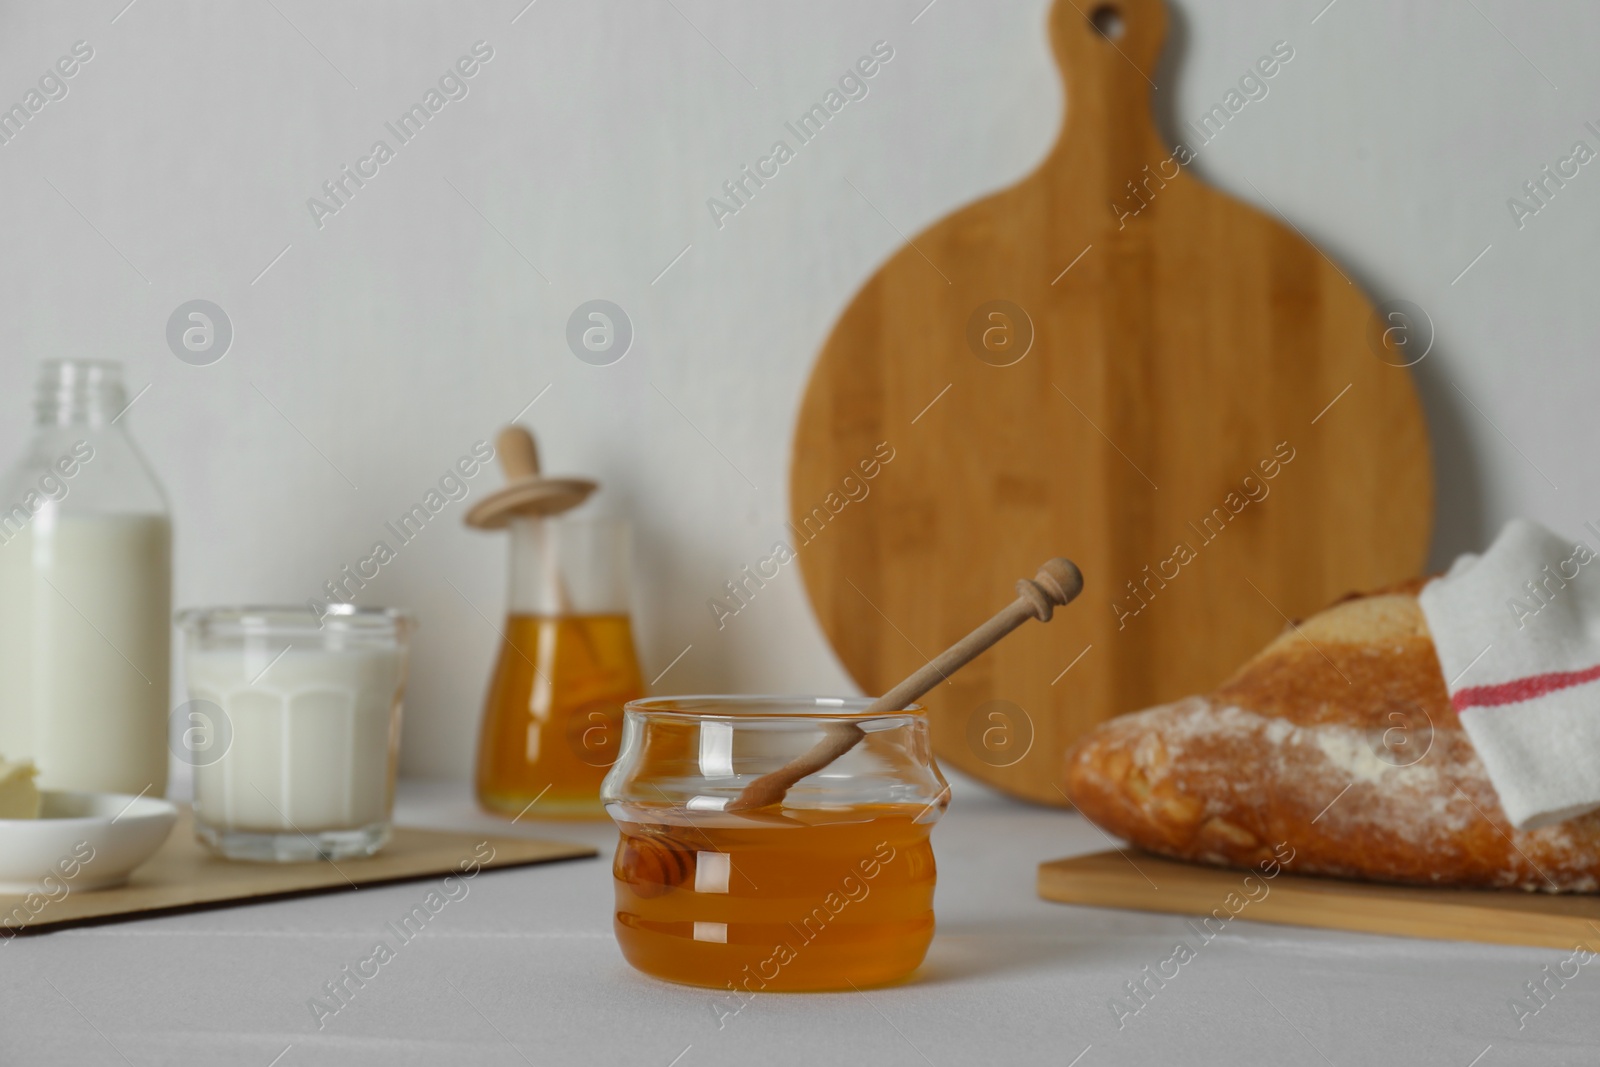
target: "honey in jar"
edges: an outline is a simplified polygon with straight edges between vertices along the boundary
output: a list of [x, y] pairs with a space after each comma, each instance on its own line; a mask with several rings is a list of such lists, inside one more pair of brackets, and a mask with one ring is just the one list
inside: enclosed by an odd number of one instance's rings
[[621, 838], [613, 870], [616, 887], [615, 934], [625, 958], [640, 971], [673, 981], [736, 991], [741, 997], [758, 992], [840, 989], [884, 984], [908, 974], [920, 964], [933, 937], [935, 869], [928, 823], [917, 823], [918, 808], [869, 806], [841, 811], [784, 811], [766, 820], [725, 814], [681, 824], [620, 822]]
[[[947, 801], [948, 789], [932, 759], [926, 717], [919, 708], [861, 716], [866, 700], [733, 696], [664, 698], [631, 702], [626, 710], [622, 750], [601, 791], [621, 834], [612, 870], [615, 893], [614, 931], [623, 956], [638, 970], [661, 979], [725, 990], [721, 1012], [735, 1012], [757, 992], [861, 989], [902, 979], [919, 967], [934, 935], [935, 864], [929, 836]], [[865, 732], [862, 742], [821, 771], [797, 782], [779, 804], [737, 813], [726, 810], [747, 784], [811, 748], [832, 723], [853, 722]]]
[[561, 615], [510, 614], [486, 699], [477, 765], [477, 795], [482, 806], [501, 814], [600, 814], [599, 785], [620, 749], [622, 706], [643, 693], [627, 614]]
[[501, 432], [495, 445], [508, 483], [468, 510], [467, 524], [483, 529], [505, 529], [509, 535], [507, 614], [483, 712], [477, 756], [476, 790], [482, 808], [512, 818], [602, 817], [599, 787], [619, 748], [623, 705], [643, 693], [628, 614], [629, 554], [626, 524], [615, 518], [578, 518], [560, 514], [580, 504], [597, 486], [593, 481], [542, 476], [532, 435], [518, 425]]

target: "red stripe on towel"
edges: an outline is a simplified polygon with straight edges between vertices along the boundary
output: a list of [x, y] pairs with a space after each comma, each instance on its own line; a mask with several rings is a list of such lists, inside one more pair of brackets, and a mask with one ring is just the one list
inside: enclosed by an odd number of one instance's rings
[[1600, 664], [1583, 670], [1563, 672], [1553, 672], [1525, 677], [1501, 684], [1469, 687], [1458, 691], [1452, 698], [1452, 703], [1458, 712], [1471, 707], [1490, 707], [1526, 701], [1548, 693], [1587, 683], [1600, 678]]

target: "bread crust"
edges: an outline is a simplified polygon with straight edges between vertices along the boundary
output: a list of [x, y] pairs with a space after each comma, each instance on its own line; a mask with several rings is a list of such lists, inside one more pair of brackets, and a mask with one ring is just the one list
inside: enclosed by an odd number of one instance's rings
[[1273, 846], [1286, 841], [1295, 852], [1285, 867], [1298, 873], [1433, 886], [1516, 888], [1552, 892], [1593, 892], [1600, 888], [1600, 812], [1532, 832], [1512, 829], [1449, 700], [1432, 641], [1415, 595], [1422, 580], [1380, 592], [1347, 599], [1288, 629], [1211, 694], [1119, 717], [1088, 734], [1066, 755], [1065, 792], [1084, 815], [1109, 832], [1157, 854], [1215, 865], [1251, 868], [1273, 857]]

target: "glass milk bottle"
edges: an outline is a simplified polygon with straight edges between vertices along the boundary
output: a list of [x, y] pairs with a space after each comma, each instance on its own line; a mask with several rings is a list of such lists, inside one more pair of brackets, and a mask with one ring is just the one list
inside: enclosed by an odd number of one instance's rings
[[623, 705], [644, 695], [629, 619], [629, 546], [627, 525], [618, 519], [557, 517], [554, 513], [578, 504], [596, 487], [592, 481], [541, 477], [531, 435], [518, 426], [501, 433], [496, 446], [508, 485], [477, 504], [467, 517], [468, 524], [485, 529], [508, 529], [510, 540], [507, 610], [501, 645], [486, 698], [478, 748], [476, 783], [478, 802], [488, 810], [511, 817], [605, 817], [599, 798], [600, 783], [619, 752]]
[[126, 432], [121, 416], [128, 403], [119, 363], [59, 359], [42, 364], [36, 400], [36, 431], [24, 457], [0, 486], [0, 744], [0, 754], [35, 760], [41, 788], [163, 796], [166, 787], [171, 585], [171, 531], [164, 493]]

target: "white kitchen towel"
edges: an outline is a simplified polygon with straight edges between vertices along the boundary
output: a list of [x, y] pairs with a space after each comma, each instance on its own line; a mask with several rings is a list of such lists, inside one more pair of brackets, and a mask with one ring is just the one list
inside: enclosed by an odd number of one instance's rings
[[1451, 700], [1511, 823], [1520, 830], [1546, 826], [1600, 808], [1600, 554], [1600, 528], [1586, 524], [1596, 546], [1562, 539], [1539, 524], [1520, 519], [1509, 522], [1483, 556], [1461, 555], [1445, 575], [1427, 584], [1418, 597], [1434, 641]]

